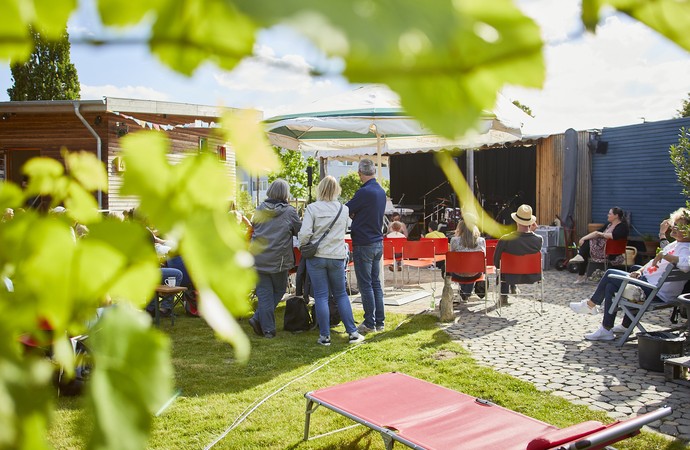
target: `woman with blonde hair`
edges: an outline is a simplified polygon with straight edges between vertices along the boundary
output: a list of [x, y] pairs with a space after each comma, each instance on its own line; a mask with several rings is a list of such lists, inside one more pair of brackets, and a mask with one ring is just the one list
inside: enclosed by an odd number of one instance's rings
[[361, 342], [364, 338], [357, 331], [349, 299], [346, 291], [345, 268], [348, 248], [344, 240], [349, 214], [348, 207], [336, 200], [341, 190], [336, 178], [327, 175], [319, 184], [317, 190], [317, 201], [306, 207], [301, 228], [298, 235], [300, 247], [308, 242], [319, 243], [315, 256], [306, 260], [307, 273], [314, 293], [316, 317], [320, 335], [316, 343], [326, 346], [330, 345], [330, 332], [329, 293], [334, 297], [342, 321], [349, 336], [349, 343]]
[[[486, 252], [486, 243], [484, 238], [480, 236], [480, 232], [476, 225], [476, 217], [470, 213], [466, 213], [458, 223], [454, 235], [451, 239], [450, 244], [450, 251], [457, 252], [470, 252], [479, 251]], [[461, 273], [459, 274], [451, 274], [454, 279], [461, 281], [471, 281], [481, 274], [479, 273]], [[467, 299], [475, 286], [474, 282], [466, 284], [460, 284], [461, 296], [463, 300]]]

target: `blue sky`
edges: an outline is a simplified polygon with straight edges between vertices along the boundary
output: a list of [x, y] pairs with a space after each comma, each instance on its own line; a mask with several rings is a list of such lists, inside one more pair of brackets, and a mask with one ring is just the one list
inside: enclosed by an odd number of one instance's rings
[[[542, 90], [506, 87], [503, 92], [510, 100], [517, 100], [534, 110], [538, 130], [557, 133], [571, 127], [581, 130], [667, 119], [673, 117], [690, 91], [690, 54], [638, 23], [621, 15], [608, 14], [600, 23], [596, 35], [585, 33], [578, 19], [580, 3], [576, 0], [519, 0], [518, 5], [539, 23], [546, 41], [547, 81]], [[275, 28], [261, 33], [255, 48], [257, 58], [244, 61], [232, 72], [224, 72], [211, 65], [202, 66], [190, 79], [175, 73], [150, 56], [145, 46], [94, 48], [82, 45], [72, 45], [72, 61], [78, 69], [83, 99], [99, 99], [104, 96], [158, 100], [238, 107], [252, 107], [264, 111], [266, 117], [289, 112], [291, 106], [340, 93], [352, 87], [337, 74], [342, 66], [338, 60], [328, 59], [297, 34], [286, 28]], [[71, 37], [101, 32], [98, 21], [89, 2], [81, 2], [81, 10], [68, 22]], [[9, 66], [0, 65], [0, 101], [8, 101], [6, 89], [11, 83]], [[308, 68], [315, 65], [328, 69], [332, 76], [316, 78], [308, 76]], [[286, 63], [293, 69], [285, 70], [264, 61]]]

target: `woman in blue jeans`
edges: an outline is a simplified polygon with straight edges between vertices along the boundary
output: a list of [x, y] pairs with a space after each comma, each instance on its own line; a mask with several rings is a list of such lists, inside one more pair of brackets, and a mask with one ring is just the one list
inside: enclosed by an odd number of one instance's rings
[[349, 343], [361, 342], [364, 338], [357, 332], [349, 299], [346, 291], [345, 268], [349, 249], [344, 240], [349, 213], [348, 208], [336, 200], [341, 190], [335, 178], [329, 175], [321, 180], [317, 189], [317, 201], [307, 206], [300, 231], [298, 235], [300, 246], [310, 242], [316, 243], [320, 240], [315, 256], [306, 260], [307, 271], [314, 293], [316, 316], [320, 335], [316, 343], [326, 346], [330, 345], [330, 317], [328, 301], [329, 293], [334, 296], [341, 319], [349, 336]]
[[[609, 341], [614, 339], [614, 333], [625, 332], [631, 323], [630, 317], [624, 316], [622, 324], [614, 326], [616, 312], [609, 312], [614, 297], [623, 282], [610, 277], [611, 273], [625, 275], [656, 285], [669, 264], [675, 265], [679, 269], [685, 272], [690, 271], [690, 233], [684, 231], [690, 223], [690, 216], [685, 209], [675, 217], [672, 213], [671, 218], [674, 224], [672, 228], [671, 235], [676, 241], [666, 246], [657, 254], [655, 258], [639, 269], [629, 274], [622, 270], [609, 269], [599, 282], [595, 291], [589, 299], [570, 303], [570, 308], [574, 311], [581, 314], [597, 314], [599, 306], [603, 304], [603, 311], [604, 315], [601, 326], [595, 331], [584, 336], [588, 340], [598, 340]], [[664, 283], [657, 292], [656, 296], [663, 301], [671, 301], [683, 292], [685, 281], [674, 281]], [[649, 294], [649, 290], [645, 290], [645, 294]]]
[[266, 193], [268, 198], [258, 207], [254, 215], [252, 224], [253, 228], [250, 250], [254, 255], [254, 264], [258, 277], [258, 281], [255, 290], [258, 302], [256, 311], [248, 321], [255, 334], [269, 339], [276, 337], [275, 309], [285, 293], [287, 288], [288, 271], [295, 266], [293, 251], [293, 236], [296, 236], [301, 224], [295, 208], [288, 203], [289, 191], [289, 184], [283, 179], [278, 178], [272, 182]]

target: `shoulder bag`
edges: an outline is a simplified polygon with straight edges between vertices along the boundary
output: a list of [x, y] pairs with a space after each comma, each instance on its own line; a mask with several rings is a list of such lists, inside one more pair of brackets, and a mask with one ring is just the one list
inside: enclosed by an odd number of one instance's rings
[[314, 257], [317, 251], [318, 247], [320, 243], [326, 236], [331, 230], [331, 229], [341, 214], [343, 207], [340, 203], [340, 208], [334, 219], [331, 223], [328, 228], [317, 242], [313, 243], [311, 241], [301, 246], [300, 247], [301, 257], [307, 259]]

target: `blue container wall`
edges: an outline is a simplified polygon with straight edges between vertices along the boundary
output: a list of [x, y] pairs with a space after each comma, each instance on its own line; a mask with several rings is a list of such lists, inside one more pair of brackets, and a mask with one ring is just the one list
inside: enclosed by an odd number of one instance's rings
[[669, 147], [678, 143], [679, 128], [690, 129], [690, 117], [621, 127], [602, 129], [601, 141], [608, 142], [607, 154], [593, 153], [592, 158], [592, 222], [606, 223], [608, 209], [617, 206], [631, 213], [631, 238], [645, 233], [657, 236], [660, 222], [676, 209], [685, 205], [685, 200], [673, 166], [670, 162]]

